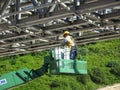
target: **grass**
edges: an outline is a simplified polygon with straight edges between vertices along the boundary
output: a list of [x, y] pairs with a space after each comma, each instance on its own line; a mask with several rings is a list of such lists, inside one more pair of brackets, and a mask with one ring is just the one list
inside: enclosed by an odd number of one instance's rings
[[[120, 83], [120, 78], [117, 76], [109, 72], [111, 68], [107, 67], [106, 66], [108, 62], [113, 61], [120, 62], [120, 39], [115, 39], [113, 40], [106, 41], [102, 42], [99, 42], [95, 44], [91, 44], [83, 46], [80, 46], [80, 48], [86, 49], [87, 53], [87, 55], [83, 56], [87, 61], [88, 63], [88, 72], [87, 80], [83, 84], [79, 79], [78, 81], [78, 77], [80, 77], [80, 75], [49, 75], [49, 73], [42, 76], [41, 77], [29, 82], [22, 86], [14, 88], [13, 90], [97, 90], [95, 89], [103, 86], [115, 83]], [[8, 57], [0, 58], [0, 75], [16, 70], [26, 67], [30, 69], [36, 69], [41, 67], [44, 61], [44, 56], [50, 54], [46, 51], [42, 51], [44, 52], [40, 52], [28, 54], [20, 56], [20, 55]], [[91, 79], [90, 74], [93, 68], [98, 68], [103, 71], [103, 72], [105, 75], [105, 83], [99, 84], [99, 83], [97, 84], [93, 81]]]

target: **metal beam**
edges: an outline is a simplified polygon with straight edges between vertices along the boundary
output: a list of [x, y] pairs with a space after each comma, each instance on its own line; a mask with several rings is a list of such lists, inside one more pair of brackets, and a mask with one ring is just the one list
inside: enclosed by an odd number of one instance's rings
[[[62, 34], [63, 33], [60, 33], [55, 35], [42, 37], [41, 36], [33, 38], [32, 38], [25, 40], [20, 41], [10, 42], [5, 44], [1, 44], [1, 48], [2, 47], [14, 44], [15, 43], [25, 43], [29, 42], [33, 40], [38, 40], [39, 38], [42, 39], [46, 39], [53, 38]], [[100, 29], [98, 27], [94, 26], [92, 27], [84, 28], [76, 30], [72, 30], [71, 33], [76, 33], [82, 31], [89, 31], [94, 29], [98, 30], [96, 29]], [[120, 24], [120, 22], [116, 22], [116, 23], [107, 24], [102, 27], [108, 26]]]
[[[82, 20], [79, 20], [74, 23], [69, 25], [69, 24], [61, 24], [61, 25], [57, 25], [55, 26], [55, 25], [52, 25], [52, 26], [47, 26], [47, 27], [43, 28], [46, 33], [46, 31], [56, 31], [61, 29], [73, 28], [73, 27], [76, 27], [80, 25], [85, 25], [86, 23], [85, 21]], [[103, 18], [101, 18], [106, 20], [106, 19], [109, 19], [109, 18], [114, 18], [119, 16], [119, 12], [114, 12], [114, 13], [106, 14], [106, 15], [103, 15]], [[16, 39], [16, 38], [21, 38], [26, 36], [28, 36], [33, 34], [22, 34], [17, 36], [7, 37], [6, 38], [2, 38], [0, 40], [9, 40], [9, 39]], [[5, 24], [5, 25], [3, 24], [3, 25], [1, 24], [2, 26], [0, 26], [0, 27], [4, 27], [3, 29], [5, 30], [5, 29], [8, 30], [9, 28], [7, 29], [7, 27], [6, 26], [9, 26]], [[39, 34], [42, 33], [40, 30], [34, 34]], [[116, 16], [116, 15], [118, 15]], [[4, 25], [4, 26], [3, 25]]]
[[[44, 47], [38, 47], [32, 48], [24, 52], [14, 51], [1, 53], [0, 56], [0, 57], [5, 56], [10, 56], [8, 55], [12, 56], [10, 55], [23, 54], [28, 53], [35, 52], [43, 50], [50, 49], [50, 48], [59, 46], [61, 44], [53, 44], [55, 45], [44, 46], [46, 47], [42, 46]], [[81, 40], [76, 42], [79, 44], [85, 44], [95, 42], [107, 40], [109, 39], [120, 38], [120, 34], [113, 34], [113, 35], [99, 36], [98, 36], [95, 38], [96, 37], [87, 39], [81, 41]], [[49, 46], [50, 46], [50, 47], [49, 48]]]
[[[99, 36], [110, 35], [114, 33], [108, 31], [106, 32], [99, 33], [92, 35], [87, 35], [78, 37], [74, 37], [75, 41], [76, 40], [82, 39], [80, 40], [85, 39], [89, 38], [87, 39]], [[39, 43], [35, 44], [31, 45], [32, 44], [28, 45], [22, 46], [16, 48], [22, 49], [27, 49], [33, 47], [40, 47], [49, 46], [49, 43], [46, 43], [48, 44]], [[11, 51], [15, 49], [16, 47], [14, 48], [13, 46], [11, 49], [7, 49], [0, 51], [0, 53], [3, 52], [7, 51]], [[54, 44], [55, 43], [60, 43], [62, 41], [60, 40], [55, 41], [57, 40], [55, 40], [51, 42], [49, 42]]]
[[[101, 0], [99, 1], [90, 3], [84, 4], [78, 7], [77, 10], [78, 11], [82, 14], [82, 13], [86, 13], [86, 11], [87, 9], [87, 12], [91, 12], [97, 10], [104, 9], [102, 8], [107, 8], [115, 6], [119, 6], [120, 2], [119, 0], [118, 1], [114, 0]], [[50, 4], [41, 5], [40, 7], [36, 7], [29, 9], [18, 12], [16, 12], [4, 15], [0, 17], [0, 19], [8, 16], [12, 16], [12, 15], [24, 12], [36, 9], [38, 9], [51, 6], [57, 3], [52, 3]], [[61, 12], [62, 12], [62, 10], [58, 11]]]
[[56, 4], [54, 4], [54, 5], [50, 7], [49, 12], [53, 12], [56, 7], [57, 6], [57, 1], [54, 1]]
[[83, 4], [78, 7], [77, 8], [78, 13], [82, 14], [85, 13], [96, 11], [97, 11], [108, 8], [112, 8], [116, 6], [119, 6], [120, 4], [120, 0], [98, 0], [95, 2], [84, 4]]
[[9, 3], [10, 5], [11, 0], [5, 0], [4, 2], [4, 6], [3, 4], [2, 8], [0, 12], [0, 15], [3, 15], [5, 11], [8, 7]]
[[[40, 9], [51, 6], [57, 3], [54, 2], [52, 3], [51, 3], [39, 6], [31, 8], [17, 12], [15, 12], [7, 14], [0, 16], [0, 19], [5, 18], [9, 16], [15, 15], [21, 13], [33, 10], [38, 9]], [[65, 2], [64, 0], [63, 2]], [[57, 4], [59, 4], [58, 2]]]
[[102, 15], [101, 19], [108, 19], [119, 18], [120, 16], [120, 10], [118, 10], [115, 12], [104, 15]]
[[[59, 10], [59, 11], [60, 12], [56, 11], [50, 14], [50, 16], [44, 16], [44, 15], [45, 14], [41, 15], [45, 17], [41, 18], [40, 19], [39, 15], [34, 16], [26, 18], [20, 21], [20, 23], [16, 25], [23, 27], [27, 25], [34, 25], [36, 23], [40, 23], [41, 24], [47, 22], [51, 20], [59, 19], [73, 15], [74, 13], [70, 11], [68, 11], [64, 9], [63, 10]], [[80, 14], [82, 14], [90, 12], [97, 10], [102, 10], [100, 9], [108, 8], [113, 6], [117, 6], [120, 5], [120, 1], [110, 0], [102, 0], [88, 4], [84, 4], [78, 7], [76, 11], [74, 11]], [[49, 15], [49, 13], [47, 14]]]

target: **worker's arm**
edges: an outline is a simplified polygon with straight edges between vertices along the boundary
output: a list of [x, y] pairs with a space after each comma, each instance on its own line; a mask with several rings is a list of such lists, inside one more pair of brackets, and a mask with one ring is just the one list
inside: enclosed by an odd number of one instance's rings
[[63, 46], [68, 45], [70, 41], [71, 40], [69, 36], [67, 36], [61, 44]]
[[61, 46], [64, 46], [68, 44], [69, 42], [64, 40], [64, 41], [61, 42]]

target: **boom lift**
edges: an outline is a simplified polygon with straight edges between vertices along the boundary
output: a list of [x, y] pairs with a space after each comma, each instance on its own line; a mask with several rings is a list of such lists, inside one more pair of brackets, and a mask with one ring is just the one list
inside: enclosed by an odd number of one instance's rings
[[0, 90], [3, 90], [14, 87], [15, 86], [17, 86], [28, 82], [29, 81], [34, 79], [43, 75], [49, 71], [50, 73], [50, 74], [54, 75], [65, 74], [87, 74], [87, 61], [82, 59], [82, 58], [79, 60], [72, 60], [57, 58], [55, 58], [56, 55], [60, 55], [59, 53], [57, 54], [55, 52], [55, 48], [54, 50], [50, 50], [50, 52], [49, 56], [45, 56], [44, 59], [44, 63], [42, 67], [38, 69], [34, 70], [32, 70], [34, 69], [30, 70], [26, 68], [25, 68], [15, 71], [5, 74], [0, 77]]

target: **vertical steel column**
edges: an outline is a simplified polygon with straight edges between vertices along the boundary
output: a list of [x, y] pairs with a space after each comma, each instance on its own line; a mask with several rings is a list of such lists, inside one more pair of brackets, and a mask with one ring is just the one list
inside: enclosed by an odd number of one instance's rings
[[[16, 11], [20, 11], [20, 0], [16, 0]], [[16, 19], [17, 24], [20, 18], [20, 13], [18, 15], [17, 13], [15, 17]]]
[[[44, 2], [46, 1], [42, 0], [41, 0], [41, 4], [44, 5], [45, 3]], [[46, 9], [42, 8], [41, 11], [42, 13], [46, 12], [44, 10]]]
[[[11, 4], [9, 13], [11, 13], [15, 12], [15, 9], [13, 5], [12, 6]], [[9, 20], [12, 21], [16, 20], [15, 19], [15, 15], [11, 15], [10, 17], [9, 15]]]
[[[0, 11], [1, 13], [2, 7], [2, 1], [0, 0]], [[1, 15], [2, 14], [0, 14], [0, 15]]]
[[[34, 7], [39, 6], [39, 4], [37, 0], [31, 0], [32, 3]], [[37, 10], [37, 11], [40, 15], [42, 12], [42, 10], [38, 9]]]
[[[48, 10], [48, 7], [46, 7], [43, 9], [46, 14]], [[48, 0], [43, 0], [43, 4], [47, 4], [48, 2]]]
[[[73, 11], [76, 11], [78, 6], [80, 5], [80, 0], [74, 0], [74, 5], [73, 3], [74, 7], [73, 5]], [[76, 20], [80, 19], [78, 18], [80, 17], [76, 16]]]
[[74, 7], [73, 5], [74, 9], [75, 10], [78, 8], [76, 7], [80, 5], [80, 0], [74, 0], [74, 5], [73, 3]]
[[[74, 4], [73, 9], [74, 12], [78, 9], [76, 8], [82, 4], [80, 3], [84, 0], [74, 0]], [[77, 15], [73, 17], [77, 19], [75, 21], [79, 20], [79, 18], [80, 20], [79, 15], [74, 14]], [[78, 36], [82, 36], [83, 34], [83, 32], [81, 31], [77, 33]]]

